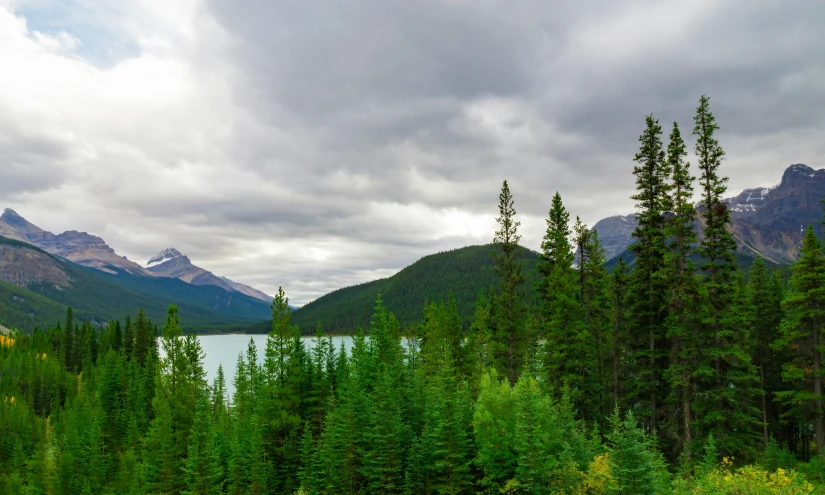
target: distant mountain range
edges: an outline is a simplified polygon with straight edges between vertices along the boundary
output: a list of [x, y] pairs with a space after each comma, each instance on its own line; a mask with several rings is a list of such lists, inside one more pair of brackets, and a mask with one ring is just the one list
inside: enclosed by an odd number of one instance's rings
[[[736, 239], [741, 253], [748, 256], [759, 255], [778, 264], [792, 263], [798, 256], [798, 249], [806, 227], [812, 223], [819, 230], [818, 221], [822, 219], [823, 209], [821, 200], [825, 198], [825, 169], [816, 170], [804, 164], [793, 164], [785, 170], [779, 184], [769, 188], [761, 187], [745, 189], [738, 195], [724, 200], [731, 212], [731, 230]], [[609, 259], [622, 254], [633, 241], [632, 233], [637, 225], [635, 215], [614, 216], [600, 220], [593, 227], [598, 233]], [[697, 230], [701, 233], [703, 225], [700, 209]]]
[[[27, 328], [61, 317], [67, 305], [73, 305], [79, 318], [97, 321], [123, 317], [142, 305], [158, 323], [162, 323], [167, 303], [178, 302], [184, 322], [194, 328], [217, 330], [221, 327], [257, 333], [269, 331], [269, 297], [254, 289], [213, 274], [192, 264], [190, 259], [172, 247], [162, 251], [143, 267], [116, 254], [101, 238], [73, 231], [55, 235], [37, 228], [9, 209], [0, 218], [0, 297], [0, 325]], [[319, 322], [326, 332], [342, 333], [368, 326], [376, 296], [380, 293], [385, 303], [405, 328], [421, 319], [425, 301], [445, 301], [453, 291], [463, 322], [471, 320], [477, 295], [498, 283], [489, 252], [493, 246], [467, 247], [424, 257], [391, 277], [336, 290], [294, 311], [293, 321], [305, 333], [312, 333]], [[732, 230], [739, 245], [737, 264], [747, 267], [757, 254], [776, 264], [788, 264], [796, 259], [804, 228], [822, 218], [821, 199], [825, 198], [825, 171], [798, 164], [787, 167], [777, 187], [753, 188], [725, 200], [732, 212]], [[635, 215], [607, 217], [594, 225], [613, 265], [617, 255], [628, 253], [636, 223]], [[529, 281], [534, 281], [537, 253], [526, 249], [523, 257]], [[696, 227], [701, 236], [703, 225], [700, 208]]]
[[192, 264], [189, 258], [173, 248], [168, 248], [149, 260], [146, 268], [119, 255], [100, 238], [84, 232], [68, 231], [58, 235], [45, 231], [29, 222], [12, 209], [6, 209], [0, 217], [0, 236], [28, 243], [40, 248], [47, 252], [69, 260], [80, 265], [93, 268], [111, 274], [120, 271], [135, 275], [142, 275], [175, 278], [194, 285], [213, 285], [231, 292], [237, 292], [269, 303], [273, 299], [263, 292], [243, 284], [234, 282], [224, 277], [219, 277], [204, 269]]
[[105, 271], [82, 266], [22, 241], [0, 237], [0, 324], [7, 327], [28, 330], [53, 324], [64, 317], [67, 305], [73, 307], [77, 318], [99, 324], [114, 319], [122, 319], [129, 315], [134, 316], [139, 308], [144, 308], [147, 314], [155, 323], [162, 326], [168, 304], [177, 303], [184, 328], [202, 331], [215, 331], [246, 326], [269, 317], [270, 311], [268, 304], [252, 297], [211, 285], [196, 286], [175, 278], [151, 276], [109, 266]]

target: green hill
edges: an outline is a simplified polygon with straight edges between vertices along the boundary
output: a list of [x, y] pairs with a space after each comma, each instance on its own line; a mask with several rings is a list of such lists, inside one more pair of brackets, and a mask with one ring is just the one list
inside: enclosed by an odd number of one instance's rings
[[[390, 277], [336, 290], [294, 311], [292, 320], [304, 334], [314, 333], [317, 322], [321, 324], [325, 332], [337, 334], [353, 333], [358, 327], [368, 327], [375, 300], [379, 292], [389, 310], [394, 313], [404, 328], [421, 321], [425, 301], [445, 301], [452, 289], [455, 296], [459, 312], [465, 324], [469, 324], [473, 316], [475, 303], [479, 291], [487, 292], [491, 286], [498, 287], [498, 277], [489, 253], [493, 245], [467, 247], [426, 256]], [[528, 286], [532, 294], [532, 282], [537, 279], [535, 272], [538, 254], [525, 248], [522, 257], [528, 277]], [[246, 328], [248, 333], [264, 333], [269, 331], [269, 321]]]
[[[71, 306], [79, 319], [101, 322], [136, 314], [139, 308], [144, 308], [150, 319], [160, 324], [164, 321], [168, 305], [174, 303], [178, 305], [182, 322], [188, 330], [211, 331], [230, 326], [247, 325], [265, 318], [270, 314], [269, 304], [244, 295], [230, 292], [216, 286], [195, 286], [176, 279], [133, 275], [118, 270], [112, 274], [77, 265], [25, 243], [0, 237], [0, 247], [11, 247], [22, 261], [6, 271], [26, 280], [25, 289], [5, 282], [0, 288], [0, 324], [26, 330], [62, 319], [67, 306]], [[69, 281], [55, 284], [55, 278]], [[51, 276], [43, 276], [47, 271]]]

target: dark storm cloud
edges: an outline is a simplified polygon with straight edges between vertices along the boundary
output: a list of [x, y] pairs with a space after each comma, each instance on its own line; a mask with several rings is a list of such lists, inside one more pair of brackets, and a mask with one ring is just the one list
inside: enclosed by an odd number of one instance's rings
[[[336, 170], [369, 176], [375, 186], [367, 188], [376, 199], [467, 207], [478, 211], [495, 199], [494, 191], [477, 188], [472, 197], [451, 191], [429, 199], [408, 186], [410, 166], [416, 166], [423, 177], [452, 182], [459, 191], [478, 181], [491, 185], [506, 176], [528, 188], [520, 193], [529, 213], [541, 214], [551, 189], [561, 189], [575, 197], [592, 188], [608, 189], [617, 184], [632, 187], [630, 164], [645, 113], [654, 112], [667, 129], [677, 119], [689, 134], [698, 95], [710, 94], [726, 138], [735, 138], [822, 126], [825, 80], [825, 4], [810, 1], [784, 2], [596, 2], [585, 7], [573, 2], [352, 1], [346, 2], [244, 2], [210, 1], [210, 10], [238, 42], [233, 55], [240, 72], [235, 99], [252, 110], [263, 123], [295, 125], [316, 147], [307, 163], [293, 169], [299, 177], [304, 166], [313, 172], [306, 182], [296, 179], [308, 193], [324, 190], [323, 173]], [[533, 148], [503, 149], [497, 135], [472, 132], [478, 124], [465, 112], [477, 102], [496, 98], [520, 103], [535, 114], [515, 117], [525, 126], [545, 125], [544, 133], [535, 134]], [[578, 202], [591, 222], [603, 213], [603, 205]], [[764, 163], [760, 180], [776, 181], [775, 168]], [[400, 148], [441, 159], [428, 162], [420, 156], [396, 152]]]
[[21, 126], [2, 115], [2, 107], [0, 107], [0, 194], [9, 199], [22, 194], [46, 190], [60, 185], [65, 179], [68, 172], [66, 164], [71, 154], [71, 146], [59, 138], [52, 136], [47, 137], [25, 130]]

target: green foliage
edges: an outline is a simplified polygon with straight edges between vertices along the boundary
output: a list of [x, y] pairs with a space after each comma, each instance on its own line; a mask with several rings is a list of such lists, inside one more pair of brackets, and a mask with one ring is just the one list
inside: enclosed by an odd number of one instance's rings
[[793, 270], [790, 292], [782, 304], [785, 314], [780, 327], [780, 336], [775, 345], [775, 349], [788, 351], [789, 359], [782, 367], [782, 378], [786, 386], [776, 393], [776, 398], [788, 407], [783, 417], [812, 425], [819, 454], [825, 458], [825, 426], [823, 422], [823, 394], [822, 383], [825, 371], [822, 365], [822, 357], [825, 347], [821, 337], [825, 323], [825, 259], [820, 242], [814, 232], [813, 227], [808, 227], [800, 252], [800, 258]]
[[664, 390], [661, 372], [665, 365], [667, 350], [664, 340], [664, 321], [667, 315], [667, 306], [664, 299], [666, 292], [666, 279], [663, 275], [666, 252], [665, 214], [671, 207], [668, 179], [671, 167], [666, 160], [661, 140], [662, 128], [652, 115], [647, 115], [645, 129], [639, 138], [640, 148], [634, 158], [637, 163], [632, 172], [636, 177], [637, 193], [630, 197], [636, 201], [638, 210], [636, 215], [638, 224], [633, 234], [636, 241], [629, 248], [636, 256], [634, 269], [631, 273], [628, 302], [634, 315], [628, 322], [631, 329], [628, 344], [628, 354], [632, 361], [632, 373], [636, 377], [629, 390], [634, 400], [640, 402], [643, 408], [640, 414], [647, 423], [650, 430], [656, 430], [661, 416]]
[[[725, 237], [726, 213], [717, 200], [726, 190], [718, 169], [723, 153], [713, 134], [717, 128], [703, 96], [696, 118], [697, 152], [703, 177], [702, 245], [693, 234], [692, 178], [679, 128], [675, 124], [665, 154], [657, 121], [648, 116], [635, 169], [640, 220], [633, 263], [620, 259], [610, 275], [599, 240], [578, 218], [572, 228], [558, 193], [553, 199], [536, 274], [530, 276], [535, 296], [522, 292], [521, 262], [535, 263], [534, 254], [521, 251], [513, 201], [506, 182], [502, 190], [495, 262], [481, 246], [430, 257], [385, 282], [392, 295], [374, 297], [375, 284], [344, 291], [314, 309], [366, 314], [348, 352], [336, 349], [316, 325], [317, 344], [309, 351], [299, 336], [303, 310], [293, 312], [282, 288], [273, 300], [263, 364], [253, 339], [239, 357], [231, 402], [221, 367], [211, 388], [206, 384], [202, 350], [195, 335], [184, 336], [178, 306], [168, 306], [160, 338], [151, 307], [122, 322], [93, 326], [91, 313], [52, 305], [30, 291], [6, 288], [16, 305], [33, 311], [7, 314], [30, 322], [48, 316], [41, 330], [0, 334], [0, 494], [349, 494], [584, 494], [817, 493], [823, 490], [825, 458], [812, 452], [822, 448], [821, 332], [825, 318], [825, 256], [813, 229], [808, 230], [787, 291], [781, 271], [769, 276], [764, 262], [756, 260], [746, 280]], [[399, 318], [390, 310], [397, 302], [404, 313]], [[413, 310], [402, 302], [420, 296]]]
[[607, 435], [607, 449], [609, 456], [610, 471], [612, 477], [609, 488], [609, 493], [628, 495], [661, 494], [669, 492], [669, 477], [663, 456], [656, 448], [654, 440], [637, 425], [635, 417], [629, 411], [622, 420], [617, 409], [611, 420], [611, 430]]

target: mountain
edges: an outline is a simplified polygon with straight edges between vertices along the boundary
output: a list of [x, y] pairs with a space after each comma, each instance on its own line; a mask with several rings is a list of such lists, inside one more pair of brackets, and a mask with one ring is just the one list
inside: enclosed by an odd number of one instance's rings
[[[493, 261], [489, 255], [493, 245], [471, 246], [426, 256], [390, 277], [336, 290], [305, 305], [293, 312], [292, 322], [300, 327], [302, 334], [312, 334], [319, 322], [327, 333], [352, 333], [358, 326], [368, 329], [376, 298], [379, 294], [389, 310], [394, 313], [403, 329], [421, 320], [425, 301], [445, 302], [452, 290], [463, 323], [468, 326], [474, 314], [476, 299], [480, 291], [487, 295], [491, 286], [497, 288], [499, 284]], [[532, 283], [538, 279], [535, 269], [539, 254], [524, 248], [522, 259], [528, 280], [524, 288], [532, 295]], [[266, 321], [245, 329], [249, 333], [267, 333], [271, 322]]]
[[148, 269], [119, 255], [100, 238], [84, 232], [68, 231], [57, 235], [41, 229], [28, 221], [13, 210], [7, 208], [0, 217], [0, 236], [28, 243], [40, 248], [47, 252], [67, 259], [83, 266], [89, 267], [112, 274], [124, 271], [133, 275], [147, 275], [176, 278], [195, 285], [214, 285], [227, 291], [240, 293], [269, 303], [272, 298], [260, 291], [246, 285], [234, 282], [224, 277], [218, 277], [204, 269], [191, 264], [190, 260], [173, 248], [166, 249], [150, 260]]
[[0, 218], [0, 235], [9, 238], [29, 243], [55, 255], [65, 258], [78, 264], [106, 271], [116, 269], [123, 270], [135, 274], [142, 272], [142, 267], [124, 257], [120, 256], [100, 238], [84, 232], [68, 231], [58, 235], [43, 230], [29, 222], [13, 210], [6, 208]]
[[56, 317], [61, 318], [67, 306], [72, 306], [79, 319], [99, 323], [113, 319], [121, 319], [143, 307], [151, 319], [162, 326], [168, 305], [174, 303], [178, 305], [181, 319], [188, 329], [215, 330], [219, 327], [248, 325], [269, 317], [270, 311], [268, 303], [215, 286], [196, 286], [173, 278], [155, 277], [112, 268], [102, 271], [79, 265], [22, 241], [0, 237], [0, 325], [28, 330], [44, 325], [43, 321], [53, 324]]
[[[738, 243], [740, 252], [748, 256], [760, 255], [775, 263], [786, 264], [793, 262], [798, 256], [798, 247], [801, 243], [805, 228], [812, 223], [820, 231], [818, 222], [822, 217], [823, 208], [821, 200], [825, 198], [825, 169], [815, 170], [805, 164], [793, 164], [786, 169], [779, 184], [769, 188], [761, 187], [745, 189], [738, 195], [724, 200], [731, 212], [731, 229]], [[636, 226], [635, 215], [608, 217], [593, 225], [604, 245], [608, 258], [619, 255], [633, 242], [632, 233]], [[703, 226], [700, 208], [697, 229], [701, 234]]]
[[597, 222], [592, 229], [598, 232], [600, 242], [605, 251], [605, 255], [607, 259], [614, 258], [623, 252], [633, 241], [632, 233], [635, 229], [637, 224], [635, 215], [632, 214], [623, 216], [619, 215], [605, 218]]
[[258, 290], [243, 284], [237, 283], [225, 277], [219, 277], [210, 272], [191, 263], [190, 259], [174, 248], [170, 247], [164, 250], [149, 260], [145, 269], [152, 274], [158, 276], [176, 278], [188, 283], [199, 286], [208, 285], [216, 286], [232, 292], [238, 292], [263, 301], [270, 302], [273, 298]]
[[221, 276], [220, 279], [225, 283], [230, 286], [232, 290], [266, 302], [272, 302], [273, 297], [266, 294], [259, 290], [245, 284], [235, 282], [225, 277]]

